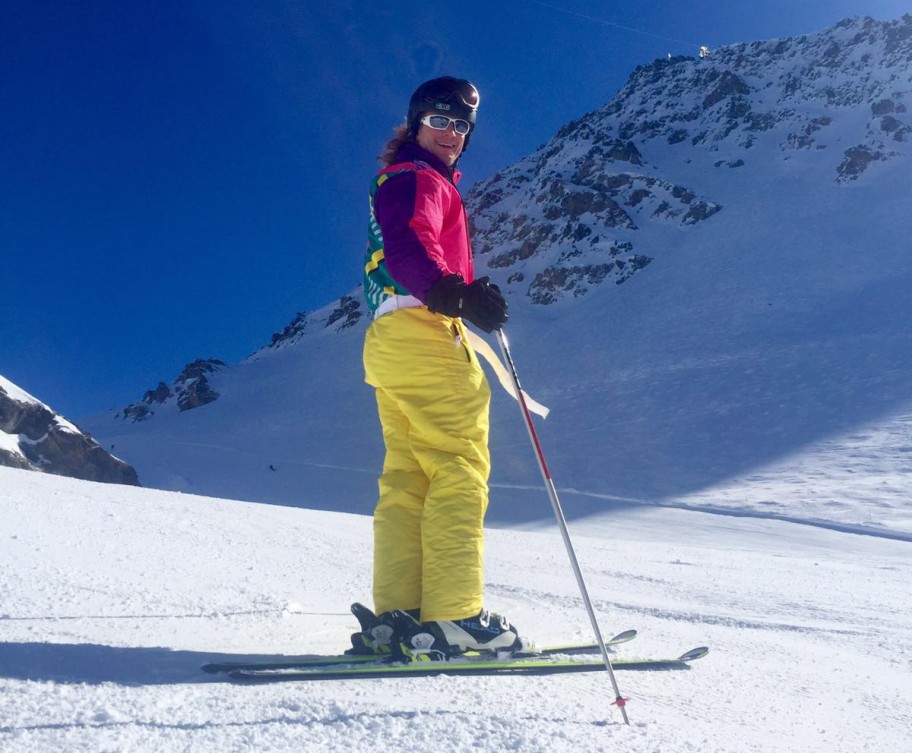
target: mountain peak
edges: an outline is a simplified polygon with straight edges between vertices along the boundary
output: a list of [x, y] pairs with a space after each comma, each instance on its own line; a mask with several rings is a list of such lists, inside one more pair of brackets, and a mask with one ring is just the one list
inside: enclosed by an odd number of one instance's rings
[[581, 296], [606, 282], [624, 283], [664, 252], [664, 227], [694, 228], [725, 209], [721, 195], [713, 194], [712, 170], [743, 168], [755, 159], [759, 165], [817, 154], [813, 161], [828, 168], [830, 182], [845, 184], [860, 180], [872, 166], [907, 155], [912, 132], [907, 116], [909, 62], [912, 58], [912, 14], [895, 22], [879, 22], [869, 18], [849, 19], [819, 34], [726, 46], [700, 58], [678, 57], [658, 60], [637, 67], [615, 97], [603, 107], [567, 124], [534, 154], [472, 188], [467, 201], [473, 222], [475, 251], [492, 276], [502, 275], [507, 285], [537, 304], [547, 305]]
[[337, 302], [330, 304], [315, 312], [299, 312], [289, 324], [280, 332], [275, 332], [266, 348], [275, 350], [284, 348], [297, 342], [305, 335], [323, 331], [340, 332], [356, 325], [365, 314], [365, 309], [356, 290], [352, 294], [342, 296]]
[[220, 359], [198, 359], [187, 364], [175, 380], [169, 385], [161, 382], [154, 388], [146, 392], [141, 400], [127, 406], [114, 417], [127, 421], [136, 422], [148, 420], [154, 416], [158, 410], [174, 407], [179, 411], [187, 411], [213, 402], [221, 396], [211, 385], [209, 375], [227, 367]]
[[0, 465], [30, 470], [34, 470], [86, 480], [135, 485], [140, 484], [134, 468], [106, 452], [93, 438], [40, 401], [0, 375]]

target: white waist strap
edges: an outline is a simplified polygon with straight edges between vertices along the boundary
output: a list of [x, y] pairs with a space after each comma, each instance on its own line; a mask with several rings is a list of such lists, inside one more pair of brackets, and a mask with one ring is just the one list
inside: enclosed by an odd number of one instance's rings
[[374, 318], [376, 319], [392, 311], [402, 308], [406, 308], [419, 307], [424, 305], [420, 300], [413, 296], [409, 295], [393, 295], [384, 300], [378, 307], [374, 313]]
[[[466, 328], [469, 341], [477, 354], [482, 356], [491, 366], [501, 385], [514, 399], [518, 398], [511, 379], [505, 367], [488, 343], [478, 335]], [[410, 295], [393, 295], [383, 301], [374, 312], [374, 320], [397, 309], [419, 307], [426, 305], [415, 297]], [[536, 401], [523, 391], [529, 411], [546, 418], [550, 410]]]

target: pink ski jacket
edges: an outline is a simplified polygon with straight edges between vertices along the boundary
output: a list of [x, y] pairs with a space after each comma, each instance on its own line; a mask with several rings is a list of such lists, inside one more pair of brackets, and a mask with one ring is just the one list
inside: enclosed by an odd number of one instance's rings
[[474, 279], [474, 269], [466, 215], [461, 196], [456, 186], [460, 176], [459, 171], [448, 167], [431, 153], [410, 142], [400, 149], [396, 162], [380, 171], [371, 186], [369, 238], [365, 261], [365, 291], [369, 307], [374, 311], [390, 295], [412, 295], [424, 303], [430, 286], [444, 275], [459, 273], [467, 283]]

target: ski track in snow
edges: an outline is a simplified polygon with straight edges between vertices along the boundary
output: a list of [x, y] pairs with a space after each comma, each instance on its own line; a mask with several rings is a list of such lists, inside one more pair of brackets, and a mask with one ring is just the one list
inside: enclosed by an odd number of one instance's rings
[[[617, 649], [621, 656], [670, 655], [707, 643], [712, 652], [686, 672], [617, 672], [632, 724], [626, 728], [610, 702], [614, 696], [604, 674], [533, 678], [426, 678], [242, 687], [219, 681], [198, 671], [204, 661], [338, 652], [355, 626], [347, 604], [370, 597], [370, 518], [362, 516], [270, 506], [82, 482], [0, 467], [0, 748], [6, 753], [41, 751], [334, 751], [351, 750], [600, 751], [618, 748], [636, 753], [712, 751], [890, 752], [908, 750], [912, 741], [912, 607], [907, 580], [912, 554], [909, 543], [762, 519], [732, 518], [679, 509], [631, 508], [570, 528], [604, 634], [636, 627], [638, 639]], [[541, 643], [591, 639], [591, 630], [558, 532], [546, 527], [487, 531], [487, 601]]]

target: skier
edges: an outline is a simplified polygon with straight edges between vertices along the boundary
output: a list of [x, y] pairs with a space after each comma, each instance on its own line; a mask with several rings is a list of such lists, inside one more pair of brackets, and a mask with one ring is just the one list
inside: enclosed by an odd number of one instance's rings
[[369, 234], [365, 263], [365, 295], [375, 319], [366, 335], [363, 354], [366, 382], [375, 388], [386, 453], [379, 484], [379, 497], [374, 516], [374, 612], [353, 604], [363, 630], [353, 635], [353, 653], [420, 650], [451, 655], [470, 649], [519, 651], [530, 645], [505, 618], [483, 607], [483, 521], [488, 501], [489, 452], [488, 447], [490, 389], [465, 331], [464, 319], [489, 333], [507, 321], [507, 305], [498, 288], [485, 277], [475, 280], [465, 209], [456, 185], [461, 175], [456, 166], [474, 131], [480, 94], [469, 81], [445, 76], [425, 82], [411, 95], [405, 124], [398, 126], [379, 159], [384, 166], [371, 184]]

